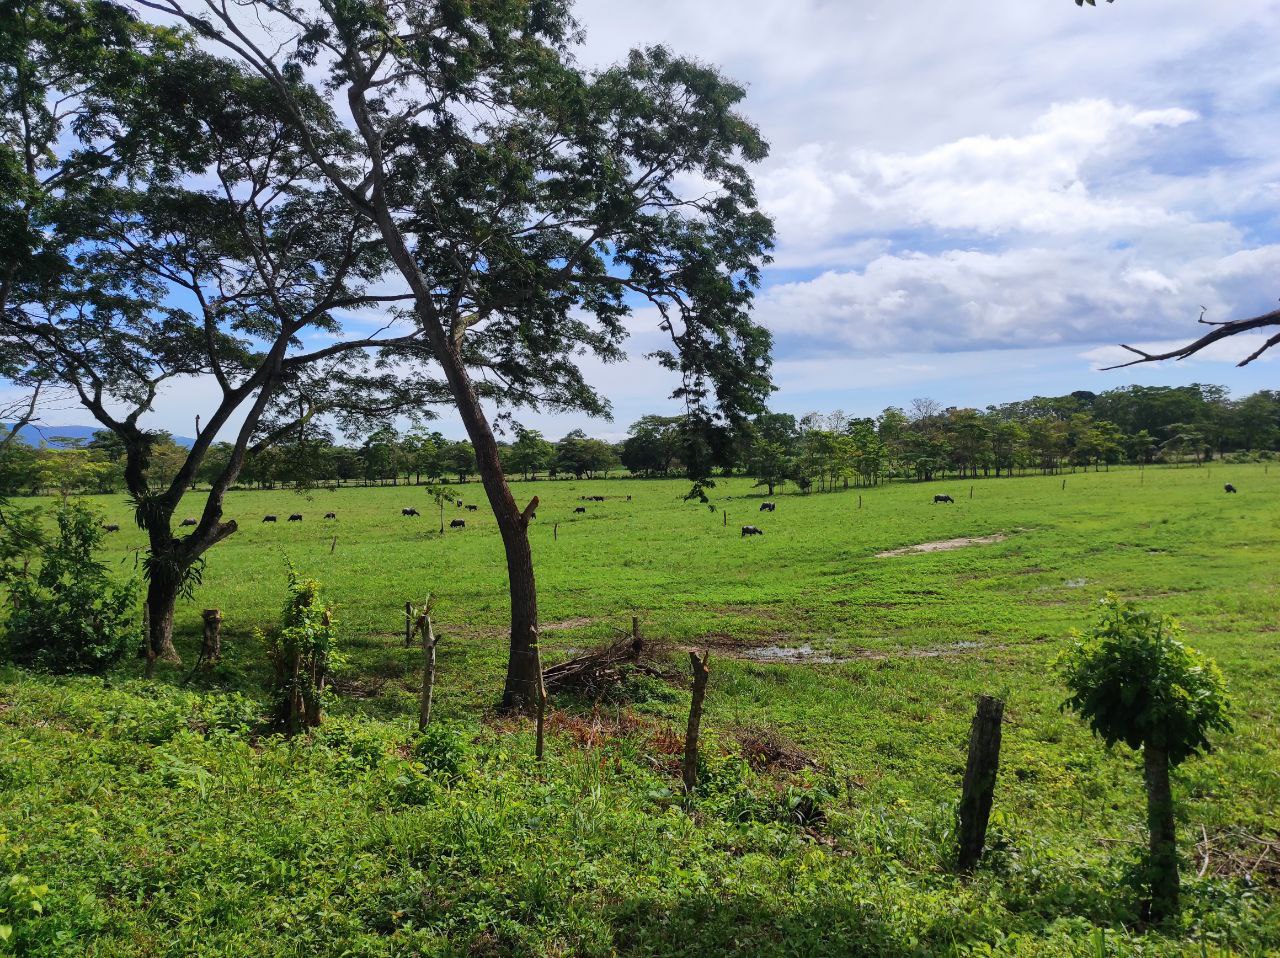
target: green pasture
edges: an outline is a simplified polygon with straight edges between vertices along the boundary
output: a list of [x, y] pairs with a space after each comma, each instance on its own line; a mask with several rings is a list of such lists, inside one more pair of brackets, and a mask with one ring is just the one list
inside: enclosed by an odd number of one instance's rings
[[[187, 662], [146, 685], [135, 662], [105, 683], [0, 672], [0, 869], [48, 886], [43, 915], [27, 917], [8, 946], [33, 954], [163, 955], [668, 954], [1274, 954], [1280, 947], [1280, 868], [1269, 868], [1265, 842], [1280, 840], [1280, 468], [1219, 465], [881, 486], [804, 495], [781, 489], [770, 514], [748, 479], [718, 480], [711, 508], [682, 498], [687, 482], [624, 480], [517, 482], [517, 500], [540, 496], [533, 538], [546, 664], [616, 638], [636, 614], [646, 637], [669, 646], [671, 669], [688, 668], [682, 648], [712, 649], [705, 729], [711, 739], [703, 794], [683, 808], [670, 743], [682, 728], [688, 696], [678, 680], [641, 676], [598, 700], [554, 699], [548, 762], [536, 768], [528, 723], [493, 716], [505, 662], [506, 582], [501, 543], [478, 484], [448, 487], [480, 510], [444, 509], [467, 527], [439, 534], [440, 514], [421, 487], [231, 492], [225, 511], [241, 528], [211, 552], [196, 599], [179, 607], [177, 643]], [[1140, 767], [1133, 754], [1107, 751], [1067, 714], [1053, 664], [1071, 628], [1084, 625], [1108, 590], [1183, 619], [1188, 641], [1218, 661], [1231, 685], [1238, 723], [1215, 753], [1175, 773], [1188, 888], [1182, 927], [1144, 931], [1129, 876], [1144, 834]], [[285, 598], [285, 559], [322, 582], [336, 608], [345, 656], [327, 727], [310, 743], [258, 738], [248, 726], [266, 671], [254, 630], [270, 628]], [[1008, 701], [990, 857], [973, 880], [953, 878], [946, 863], [974, 696], [985, 691]], [[462, 770], [417, 761], [411, 749], [419, 654], [402, 646], [403, 603], [437, 595], [440, 632], [437, 713]], [[223, 610], [225, 663], [181, 688], [198, 642], [200, 608]], [[109, 560], [131, 575], [141, 539], [120, 496], [91, 499], [123, 531], [109, 537]], [[938, 552], [881, 557], [876, 553], [933, 541], [995, 536], [1004, 540]], [[786, 761], [740, 762], [761, 735], [785, 747]]]

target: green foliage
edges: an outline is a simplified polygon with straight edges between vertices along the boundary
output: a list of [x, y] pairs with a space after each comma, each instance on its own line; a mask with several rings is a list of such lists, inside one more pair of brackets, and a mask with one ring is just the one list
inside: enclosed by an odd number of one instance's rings
[[12, 608], [4, 627], [6, 657], [17, 664], [53, 672], [102, 674], [108, 670], [141, 640], [135, 606], [137, 587], [136, 581], [116, 581], [96, 555], [104, 537], [99, 515], [81, 503], [62, 504], [55, 513], [58, 533], [36, 549], [37, 567], [33, 574], [10, 569], [7, 582]]
[[464, 736], [456, 729], [438, 721], [419, 734], [413, 745], [413, 755], [427, 774], [439, 777], [447, 782], [454, 782], [461, 776], [467, 764], [467, 749]]
[[1060, 666], [1070, 695], [1063, 707], [1078, 713], [1109, 746], [1121, 741], [1137, 750], [1150, 742], [1166, 751], [1172, 764], [1178, 764], [1191, 755], [1210, 750], [1209, 732], [1231, 729], [1225, 681], [1216, 665], [1180, 641], [1181, 625], [1170, 616], [1144, 610], [1109, 593], [1100, 603], [1097, 620], [1087, 633], [1074, 632], [1072, 645], [1061, 657]]
[[291, 735], [306, 727], [315, 727], [320, 724], [323, 693], [329, 671], [340, 663], [335, 651], [336, 631], [333, 624], [331, 609], [321, 601], [319, 581], [301, 577], [291, 564], [287, 568], [289, 596], [284, 605], [281, 625], [264, 636], [259, 633], [274, 671], [270, 690], [276, 722], [280, 729]]

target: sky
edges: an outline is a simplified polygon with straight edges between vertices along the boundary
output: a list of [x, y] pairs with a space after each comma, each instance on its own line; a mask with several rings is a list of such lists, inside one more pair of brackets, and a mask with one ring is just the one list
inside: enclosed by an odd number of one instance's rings
[[[773, 409], [801, 414], [817, 409], [867, 416], [925, 395], [949, 405], [972, 406], [1139, 383], [1219, 382], [1238, 395], [1278, 385], [1275, 359], [1234, 367], [1258, 342], [1239, 340], [1189, 361], [1105, 372], [1100, 367], [1124, 358], [1116, 343], [1176, 344], [1197, 334], [1196, 317], [1227, 319], [1269, 311], [1280, 297], [1280, 127], [1274, 116], [1280, 97], [1280, 1], [1124, 0], [1082, 8], [1068, 0], [649, 0], [579, 0], [575, 10], [587, 36], [578, 58], [587, 66], [615, 63], [633, 46], [659, 43], [722, 68], [749, 90], [743, 109], [771, 144], [770, 156], [754, 170], [761, 203], [777, 224], [777, 250], [757, 297], [754, 314], [775, 336]], [[608, 367], [588, 363], [588, 376], [614, 404], [613, 422], [517, 412], [517, 420], [555, 438], [576, 427], [612, 439], [645, 412], [675, 413], [672, 377], [641, 357], [660, 342], [653, 314], [637, 310], [627, 363]], [[209, 384], [189, 381], [164, 394], [148, 424], [182, 434], [213, 395]], [[452, 437], [465, 435], [455, 415], [443, 409], [437, 427]]]

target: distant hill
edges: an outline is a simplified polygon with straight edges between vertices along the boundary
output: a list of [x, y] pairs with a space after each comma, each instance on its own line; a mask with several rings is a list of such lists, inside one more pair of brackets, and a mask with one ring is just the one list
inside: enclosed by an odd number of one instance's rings
[[[104, 428], [99, 426], [65, 425], [48, 426], [44, 425], [37, 426], [29, 424], [19, 429], [18, 438], [32, 446], [46, 445], [50, 448], [70, 448], [77, 444], [91, 440], [94, 434]], [[174, 440], [178, 445], [189, 448], [195, 443], [192, 438], [181, 436], [173, 436]], [[0, 429], [9, 430], [10, 424], [0, 424]], [[67, 442], [58, 440], [72, 440]]]

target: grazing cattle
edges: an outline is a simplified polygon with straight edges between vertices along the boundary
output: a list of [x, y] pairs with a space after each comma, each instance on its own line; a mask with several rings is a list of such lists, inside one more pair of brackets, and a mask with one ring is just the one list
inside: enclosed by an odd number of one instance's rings
[[759, 507], [759, 511], [763, 512], [765, 511], [772, 512], [776, 510], [776, 503], [770, 502], [762, 502]]
[[586, 513], [586, 508], [581, 506], [575, 507], [574, 512], [575, 514], [580, 513]]
[[627, 494], [626, 499], [627, 503], [632, 501], [632, 496]]
[[450, 528], [465, 528], [465, 519], [454, 519], [450, 521]]
[[464, 504], [463, 500], [461, 499], [457, 499], [456, 502], [456, 507], [458, 508], [462, 508]]
[[262, 522], [265, 523], [270, 522], [272, 523], [277, 522], [277, 515], [264, 515]]
[[414, 508], [402, 508], [401, 512], [402, 516], [416, 517], [421, 514]]
[[1228, 483], [1224, 485], [1224, 491], [1228, 493], [1236, 493], [1237, 491], [1233, 484]]
[[934, 504], [943, 503], [949, 503], [954, 504], [954, 499], [948, 495], [934, 495], [933, 500]]
[[195, 518], [184, 518], [180, 523], [180, 527], [195, 527], [198, 523]]
[[108, 533], [119, 532], [121, 527], [117, 524], [104, 524], [103, 526], [104, 532]]
[[302, 514], [291, 514], [288, 519], [289, 522], [300, 522], [304, 520]]
[[336, 520], [336, 512], [328, 512], [324, 515], [324, 519], [329, 520]]
[[593, 496], [589, 498], [593, 501], [602, 502], [606, 501], [604, 496]]
[[466, 511], [471, 511], [473, 512], [478, 510], [478, 505], [467, 505], [465, 507]]
[[741, 536], [743, 537], [755, 535], [764, 535], [763, 531], [757, 527], [752, 525], [747, 525], [742, 527], [741, 532]]

